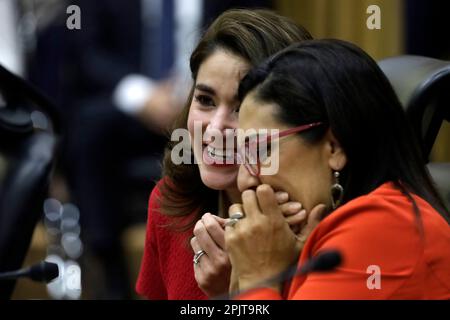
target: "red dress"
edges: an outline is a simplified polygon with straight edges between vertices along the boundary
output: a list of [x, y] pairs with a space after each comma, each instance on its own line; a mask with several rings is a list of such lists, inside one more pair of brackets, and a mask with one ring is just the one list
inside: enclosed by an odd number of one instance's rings
[[[413, 196], [419, 208], [423, 225], [423, 236], [420, 234], [411, 203], [392, 183], [386, 183], [367, 195], [359, 197], [347, 203], [325, 218], [310, 235], [300, 256], [299, 265], [303, 265], [307, 259], [326, 249], [338, 249], [343, 257], [343, 263], [335, 271], [327, 273], [312, 273], [307, 276], [297, 276], [292, 281], [287, 296], [281, 296], [277, 291], [267, 288], [257, 289], [237, 297], [241, 299], [444, 299], [450, 299], [450, 226], [427, 202], [417, 196]], [[378, 266], [381, 274], [379, 289], [367, 284], [372, 273], [368, 271], [368, 266]]]
[[161, 195], [157, 185], [152, 192], [149, 200], [147, 228], [144, 252], [139, 275], [136, 286], [137, 293], [149, 299], [162, 300], [190, 300], [207, 299], [208, 297], [200, 290], [194, 277], [193, 262], [193, 252], [189, 243], [190, 238], [193, 234], [193, 229], [187, 231], [182, 233], [174, 231], [166, 226], [171, 223], [171, 218], [160, 213], [160, 208], [158, 199]]

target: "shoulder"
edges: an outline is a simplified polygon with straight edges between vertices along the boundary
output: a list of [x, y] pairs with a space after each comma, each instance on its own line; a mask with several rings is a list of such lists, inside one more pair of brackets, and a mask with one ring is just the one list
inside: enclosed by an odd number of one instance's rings
[[161, 190], [163, 187], [164, 182], [163, 179], [160, 179], [155, 185], [149, 197], [148, 204], [149, 211], [151, 209], [159, 209], [161, 205]]
[[[323, 231], [335, 228], [343, 224], [347, 226], [357, 226], [361, 233], [368, 231], [374, 231], [381, 227], [383, 236], [391, 234], [399, 237], [399, 231], [419, 235], [419, 222], [414, 211], [413, 205], [409, 198], [391, 182], [382, 185], [366, 195], [356, 198], [339, 208], [324, 219], [319, 225]], [[439, 228], [443, 228], [447, 229], [448, 225], [445, 220], [427, 201], [415, 195], [412, 195], [419, 210], [422, 223], [427, 227], [427, 225], [433, 225]]]
[[164, 194], [166, 194], [167, 193], [169, 188], [172, 188], [173, 184], [171, 182], [169, 177], [166, 176], [157, 181], [150, 195], [148, 205], [148, 213], [162, 215], [161, 210], [161, 204], [164, 199]]
[[[449, 281], [448, 266], [450, 259], [450, 236], [448, 224], [429, 203], [417, 196], [413, 196], [418, 206], [423, 227], [422, 233], [411, 202], [400, 190], [388, 183], [381, 186], [372, 192], [351, 201], [336, 210], [319, 223], [308, 239], [301, 254], [299, 263], [302, 264], [322, 250], [337, 250], [341, 253], [343, 260], [336, 273], [328, 276], [320, 275], [313, 275], [309, 278], [309, 286], [302, 287], [310, 296], [319, 287], [310, 286], [317, 283], [326, 288], [333, 297], [333, 290], [350, 298], [359, 294], [363, 297], [371, 298], [401, 297], [406, 292], [408, 297], [423, 297], [427, 294], [438, 294], [442, 287], [448, 286]], [[383, 277], [383, 291], [367, 290], [366, 283], [369, 274], [373, 273], [373, 266]], [[438, 280], [431, 281], [431, 269]], [[335, 285], [340, 283], [341, 287], [327, 287], [330, 283]]]
[[[168, 177], [164, 177], [157, 182], [150, 195], [148, 205], [147, 231], [153, 230], [153, 233], [157, 232], [157, 233], [161, 232], [167, 235], [175, 236], [176, 235], [193, 231], [189, 229], [184, 231], [184, 227], [190, 220], [195, 212], [192, 212], [187, 215], [181, 216], [175, 216], [164, 212], [164, 206], [162, 206], [165, 193], [170, 192], [169, 189], [174, 187]], [[180, 230], [178, 232], [174, 230]]]
[[160, 211], [158, 210], [161, 206], [161, 202], [163, 201], [164, 195], [168, 195], [166, 194], [172, 191], [170, 190], [176, 189], [175, 185], [168, 176], [164, 176], [158, 181], [157, 182], [150, 195], [149, 200], [149, 209], [156, 210]]
[[[381, 186], [370, 193], [352, 200], [326, 217], [315, 229], [304, 247], [312, 254], [325, 248], [336, 248], [343, 252], [346, 265], [361, 268], [373, 264], [381, 264], [400, 260], [397, 256], [402, 255], [401, 261], [410, 266], [414, 265], [423, 249], [423, 245], [414, 211], [408, 198], [395, 188], [392, 184], [388, 183]], [[418, 204], [420, 210], [430, 210], [430, 206], [426, 202]]]
[[170, 217], [166, 216], [162, 211], [161, 206], [161, 202], [163, 201], [163, 197], [165, 178], [163, 178], [157, 182], [151, 193], [149, 197], [148, 204], [148, 211], [147, 230], [152, 229], [162, 229], [155, 227], [159, 227], [169, 224]]
[[[361, 196], [347, 203], [333, 212], [322, 221], [319, 225], [323, 230], [334, 228], [342, 224], [349, 225], [357, 225], [359, 229], [364, 231], [373, 229], [382, 226], [386, 227], [386, 223], [392, 226], [408, 226], [413, 231], [416, 227], [416, 222], [412, 204], [406, 196], [391, 183], [386, 183], [376, 189], [367, 195]], [[420, 199], [418, 203], [420, 210], [434, 210], [424, 201], [415, 196], [415, 200]]]

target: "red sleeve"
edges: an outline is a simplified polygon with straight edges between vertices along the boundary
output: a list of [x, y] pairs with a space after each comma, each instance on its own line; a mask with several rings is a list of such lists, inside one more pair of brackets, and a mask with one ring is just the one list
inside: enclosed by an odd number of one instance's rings
[[167, 291], [163, 280], [161, 271], [158, 251], [157, 236], [158, 228], [156, 228], [159, 215], [159, 202], [160, 192], [158, 187], [159, 183], [158, 183], [153, 190], [149, 198], [148, 217], [144, 252], [141, 264], [140, 271], [137, 281], [136, 288], [137, 293], [149, 299], [160, 300], [168, 298]]

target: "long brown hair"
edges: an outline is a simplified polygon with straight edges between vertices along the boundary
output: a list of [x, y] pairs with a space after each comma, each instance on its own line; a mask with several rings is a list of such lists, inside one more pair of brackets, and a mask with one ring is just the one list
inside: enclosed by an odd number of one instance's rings
[[[174, 125], [172, 129], [183, 128], [187, 129], [187, 121], [198, 71], [203, 62], [218, 49], [225, 50], [244, 58], [253, 66], [257, 65], [268, 57], [293, 43], [311, 39], [313, 38], [306, 29], [287, 18], [268, 10], [258, 9], [254, 10], [242, 9], [232, 9], [221, 14], [210, 26], [206, 31], [190, 57], [190, 67], [194, 83], [184, 108]], [[163, 163], [163, 172], [164, 178], [159, 185], [161, 192], [161, 213], [169, 216], [182, 217], [181, 221], [177, 223], [177, 228], [181, 230], [188, 230], [198, 221], [203, 213], [207, 212], [216, 213], [218, 209], [218, 196], [220, 191], [210, 189], [202, 182], [197, 164], [174, 164], [171, 159], [171, 151], [178, 142], [170, 141], [165, 151]]]

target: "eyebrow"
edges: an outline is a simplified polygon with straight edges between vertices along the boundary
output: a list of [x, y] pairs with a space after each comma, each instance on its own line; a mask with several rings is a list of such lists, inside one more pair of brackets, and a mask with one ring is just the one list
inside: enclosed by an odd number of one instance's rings
[[195, 84], [195, 89], [203, 91], [208, 93], [212, 95], [216, 95], [216, 94], [215, 90], [211, 87], [207, 85], [199, 83], [201, 84]]
[[[215, 96], [217, 95], [215, 90], [211, 87], [205, 84], [200, 83], [195, 85], [195, 89], [208, 93]], [[237, 93], [233, 98], [235, 101], [239, 101], [239, 98]]]

